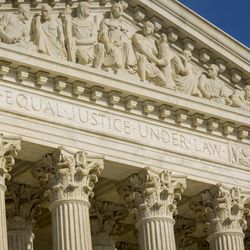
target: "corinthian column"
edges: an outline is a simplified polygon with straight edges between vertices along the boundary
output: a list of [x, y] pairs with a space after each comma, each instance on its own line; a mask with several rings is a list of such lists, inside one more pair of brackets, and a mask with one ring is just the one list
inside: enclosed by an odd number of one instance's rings
[[2, 250], [6, 250], [8, 249], [7, 238], [6, 215], [5, 200], [5, 194], [6, 188], [5, 181], [6, 179], [10, 180], [10, 175], [9, 173], [11, 170], [15, 162], [13, 156], [15, 156], [20, 149], [20, 138], [8, 136], [3, 136], [5, 135], [0, 134], [0, 249]]
[[7, 185], [8, 189], [7, 190], [6, 199], [8, 203], [7, 212], [7, 218], [8, 240], [8, 244], [9, 250], [33, 250], [33, 242], [34, 238], [33, 229], [36, 224], [37, 216], [40, 215], [41, 202], [40, 195], [40, 190], [36, 188], [30, 187], [32, 186], [13, 183], [8, 183]]
[[155, 172], [148, 168], [137, 174], [131, 176], [126, 180], [118, 185], [118, 191], [123, 198], [134, 215], [137, 221], [136, 227], [137, 227], [139, 235], [139, 244], [140, 250], [175, 250], [176, 248], [174, 233], [174, 222], [173, 215], [177, 214], [177, 200], [181, 199], [181, 195], [186, 186], [186, 177], [174, 175], [170, 172], [166, 171], [161, 172], [160, 174]]
[[126, 207], [110, 202], [95, 201], [92, 202], [91, 214], [90, 212], [91, 225], [92, 239], [93, 250], [116, 250], [116, 243], [119, 237], [123, 230], [123, 220], [127, 217], [128, 213]]
[[103, 168], [103, 159], [89, 159], [85, 153], [80, 151], [75, 153], [68, 149], [60, 147], [55, 153], [46, 155], [42, 164], [33, 167], [33, 175], [38, 178], [40, 185], [45, 188], [49, 187], [48, 192], [50, 195], [50, 208], [52, 215], [52, 224], [53, 250], [92, 250], [89, 210], [90, 206], [89, 197], [93, 197], [94, 193], [93, 192], [94, 185], [98, 180], [97, 176]]
[[210, 244], [210, 250], [244, 250], [244, 236], [243, 229], [247, 229], [247, 223], [245, 217], [250, 211], [244, 207], [247, 201], [247, 197], [243, 195], [240, 189], [236, 187], [232, 188], [224, 187], [222, 185], [218, 185], [210, 190], [202, 193], [203, 203], [205, 207], [205, 213], [207, 217], [209, 225], [209, 234], [208, 241]]

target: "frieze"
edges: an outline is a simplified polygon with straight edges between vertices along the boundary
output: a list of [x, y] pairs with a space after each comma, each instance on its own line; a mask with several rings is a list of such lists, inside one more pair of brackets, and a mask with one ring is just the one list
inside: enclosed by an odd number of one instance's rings
[[87, 105], [79, 105], [68, 102], [55, 99], [19, 90], [15, 90], [5, 86], [0, 86], [0, 106], [2, 110], [33, 118], [71, 127], [90, 132], [105, 135], [109, 137], [120, 139], [164, 150], [211, 161], [229, 165], [233, 165], [239, 167], [249, 168], [249, 156], [244, 154], [250, 150], [250, 148], [236, 143], [232, 144], [227, 141], [219, 140], [209, 136], [202, 136], [195, 133], [190, 133], [190, 130], [174, 129], [165, 123], [159, 123], [153, 122], [149, 119], [138, 119], [121, 112], [114, 111], [113, 113], [94, 108]]
[[[140, 23], [135, 24], [125, 16], [125, 9], [129, 6], [123, 1], [111, 1], [108, 7], [99, 6], [99, 13], [97, 10], [98, 6], [91, 1], [84, 1], [71, 6], [67, 5], [58, 10], [47, 4], [40, 5], [38, 13], [31, 13], [29, 5], [25, 4], [19, 4], [16, 13], [3, 12], [0, 23], [0, 36], [1, 42], [30, 53], [38, 53], [49, 56], [53, 59], [66, 60], [101, 71], [106, 71], [110, 73], [121, 74], [139, 80], [144, 84], [152, 84], [176, 91], [178, 93], [190, 95], [209, 100], [214, 104], [218, 103], [250, 111], [249, 100], [249, 85], [241, 73], [235, 69], [228, 70], [232, 78], [226, 80], [222, 74], [225, 70], [225, 61], [218, 59], [213, 62], [211, 52], [204, 48], [194, 53], [194, 47], [190, 39], [186, 38], [178, 52], [172, 45], [178, 38], [179, 32], [172, 27], [164, 29], [157, 18], [147, 18], [141, 7], [135, 8], [133, 18]], [[27, 78], [27, 72], [19, 71], [18, 79]], [[126, 15], [131, 16], [131, 9]], [[63, 88], [60, 84], [59, 89]]]

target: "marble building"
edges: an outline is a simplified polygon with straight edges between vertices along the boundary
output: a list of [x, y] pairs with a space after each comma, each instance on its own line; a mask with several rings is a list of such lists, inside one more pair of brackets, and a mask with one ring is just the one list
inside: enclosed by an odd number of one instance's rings
[[250, 146], [250, 50], [175, 0], [132, 0], [122, 1], [100, 0], [85, 1], [73, 0], [0, 0], [0, 212], [0, 250], [194, 250], [250, 250]]

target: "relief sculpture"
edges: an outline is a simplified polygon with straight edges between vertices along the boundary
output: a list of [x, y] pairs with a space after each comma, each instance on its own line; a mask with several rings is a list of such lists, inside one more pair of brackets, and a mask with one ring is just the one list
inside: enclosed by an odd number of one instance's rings
[[31, 40], [30, 34], [31, 28], [31, 24], [32, 16], [30, 12], [30, 8], [26, 5], [21, 4], [18, 9], [18, 13], [16, 14], [11, 13], [7, 13], [3, 16], [1, 21], [0, 24], [0, 37], [3, 43], [12, 44], [18, 47], [24, 48], [30, 50], [34, 50], [36, 49], [34, 45], [30, 40]]
[[61, 19], [57, 18], [55, 18], [52, 14], [52, 8], [48, 5], [43, 5], [41, 10], [41, 14], [34, 17], [33, 24], [34, 39], [34, 43], [37, 47], [38, 52], [44, 54], [52, 56], [59, 59], [66, 59], [66, 51], [64, 41], [64, 37], [62, 24]]
[[229, 101], [229, 100], [225, 93], [225, 87], [223, 82], [218, 78], [219, 68], [217, 65], [213, 64], [212, 63], [209, 67], [207, 75], [203, 74], [200, 76], [199, 80], [198, 87], [203, 97], [218, 103], [225, 104]]
[[132, 38], [133, 44], [136, 54], [137, 59], [138, 75], [142, 81], [149, 80], [153, 81], [156, 85], [164, 86], [171, 89], [175, 89], [175, 88], [168, 79], [170, 78], [169, 64], [169, 50], [167, 42], [167, 38], [164, 33], [158, 42], [158, 47], [153, 37], [154, 31], [154, 24], [148, 21], [144, 23], [142, 33], [136, 33]]
[[232, 144], [230, 145], [231, 159], [232, 163], [238, 165], [244, 166], [249, 168], [250, 166], [250, 149], [249, 147], [245, 147], [234, 144]]
[[104, 48], [98, 41], [98, 32], [97, 23], [91, 15], [90, 4], [87, 2], [82, 2], [78, 4], [76, 12], [77, 13], [75, 18], [70, 17], [71, 11], [68, 11], [67, 7], [65, 11], [66, 13], [62, 15], [64, 26], [66, 42], [66, 46], [69, 60], [81, 64], [91, 66], [95, 68], [100, 68], [102, 60], [104, 56]]
[[197, 82], [198, 80], [196, 75], [194, 74], [193, 69], [190, 63], [192, 57], [192, 53], [188, 50], [184, 50], [182, 55], [180, 56], [175, 56], [171, 59], [171, 63], [172, 75], [174, 81], [177, 89], [180, 93], [183, 93], [196, 96], [200, 96], [201, 98], [201, 94], [197, 87]]
[[100, 25], [99, 38], [100, 42], [104, 45], [105, 49], [105, 56], [103, 60], [103, 67], [111, 67], [115, 71], [126, 69], [133, 74], [133, 69], [136, 63], [133, 49], [131, 43], [126, 34], [127, 33], [127, 29], [121, 18], [123, 13], [123, 5], [119, 2], [117, 2], [112, 5], [111, 9], [110, 18], [104, 18]]
[[220, 78], [219, 71], [219, 67], [215, 64], [210, 64], [207, 72], [201, 73], [200, 67], [195, 65], [191, 62], [193, 58], [191, 50], [183, 49], [180, 53], [170, 47], [166, 33], [161, 33], [155, 34], [155, 25], [150, 21], [146, 19], [138, 25], [128, 27], [128, 20], [124, 14], [124, 5], [118, 1], [114, 1], [105, 13], [99, 12], [91, 13], [92, 5], [91, 1], [81, 1], [74, 10], [68, 5], [60, 14], [53, 12], [52, 7], [47, 4], [42, 5], [40, 14], [31, 15], [28, 4], [20, 4], [16, 13], [4, 13], [0, 19], [0, 41], [22, 49], [26, 49], [28, 53], [35, 51], [58, 59], [62, 59], [83, 65], [110, 72], [132, 74], [140, 80], [142, 85], [146, 82], [160, 86], [180, 93], [210, 100], [215, 104], [218, 103], [250, 111], [250, 85], [233, 90], [227, 87]]
[[231, 106], [236, 107], [240, 107], [244, 109], [246, 109], [250, 111], [250, 85], [246, 85], [242, 91], [237, 89], [238, 90], [235, 90], [231, 97]]

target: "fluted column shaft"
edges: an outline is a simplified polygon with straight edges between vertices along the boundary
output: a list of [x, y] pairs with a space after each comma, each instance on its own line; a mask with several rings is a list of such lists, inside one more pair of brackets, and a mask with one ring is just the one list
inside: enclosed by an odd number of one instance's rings
[[244, 233], [226, 232], [222, 233], [219, 233], [212, 235], [208, 238], [208, 240], [210, 244], [210, 249], [213, 250], [244, 250]]
[[55, 202], [51, 207], [52, 217], [52, 221], [53, 247], [54, 250], [92, 250], [91, 235], [89, 213], [89, 203], [79, 200], [64, 200], [59, 202]]
[[245, 205], [248, 199], [249, 193], [244, 194], [244, 193], [241, 189], [237, 187], [233, 187], [223, 186], [222, 184], [218, 184], [209, 190], [205, 191], [201, 194], [203, 199], [203, 203], [205, 207], [205, 212], [209, 227], [209, 236], [207, 240], [210, 244], [210, 250], [244, 250], [244, 236], [243, 230], [247, 228], [247, 224], [246, 217], [249, 213], [249, 209], [246, 208]]
[[165, 171], [158, 173], [149, 168], [145, 168], [144, 170], [137, 174], [132, 175], [126, 180], [118, 184], [118, 192], [123, 197], [131, 211], [137, 221], [136, 227], [137, 227], [139, 235], [139, 246], [140, 250], [176, 250], [174, 231], [174, 221], [173, 217], [177, 212], [177, 201], [181, 199], [181, 195], [186, 187], [186, 180], [185, 176], [175, 175], [168, 171]]
[[28, 231], [14, 230], [8, 230], [8, 244], [9, 250], [33, 250], [33, 241], [35, 237], [33, 233], [31, 231], [27, 230]]
[[154, 217], [156, 218], [148, 218], [140, 221], [137, 226], [139, 234], [139, 240], [140, 250], [176, 250], [175, 238], [174, 231], [174, 225], [175, 221], [174, 220], [169, 218], [159, 217], [160, 218]]
[[93, 197], [94, 193], [93, 191], [94, 185], [98, 180], [97, 174], [98, 176], [103, 168], [103, 158], [90, 158], [82, 151], [75, 152], [74, 150], [66, 148], [60, 147], [52, 154], [46, 154], [41, 162], [34, 166], [32, 172], [33, 176], [37, 178], [41, 187], [50, 195], [50, 204], [49, 208], [52, 214], [53, 250], [92, 250], [91, 235], [89, 212], [90, 205], [89, 201], [89, 197]]
[[5, 200], [5, 196], [6, 186], [2, 183], [4, 183], [4, 181], [3, 177], [0, 176], [0, 250], [8, 250], [7, 237], [7, 233], [6, 216]]
[[10, 180], [10, 176], [9, 172], [10, 172], [15, 162], [14, 157], [21, 148], [20, 137], [10, 135], [6, 135], [0, 134], [0, 250], [8, 250], [7, 231], [6, 215], [5, 196], [6, 189], [5, 180]]

